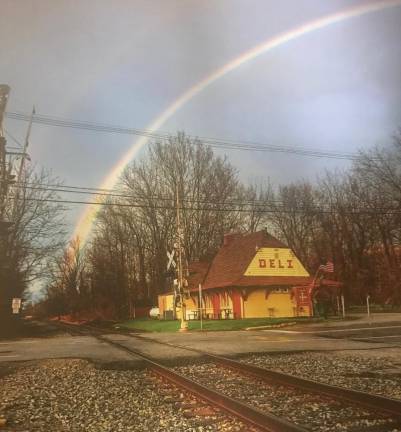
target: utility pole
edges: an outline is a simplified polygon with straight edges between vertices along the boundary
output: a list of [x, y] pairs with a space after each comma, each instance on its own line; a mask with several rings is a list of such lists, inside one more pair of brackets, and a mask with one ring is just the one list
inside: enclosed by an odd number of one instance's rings
[[5, 211], [6, 199], [8, 188], [8, 175], [6, 163], [6, 139], [1, 133], [0, 138], [0, 232], [2, 233], [5, 229]]
[[181, 227], [180, 211], [179, 188], [177, 182], [176, 191], [176, 198], [177, 220], [177, 243], [178, 261], [177, 265], [178, 281], [178, 289], [180, 298], [181, 308], [181, 320], [180, 331], [188, 331], [188, 324], [186, 320], [186, 310], [184, 298], [184, 286], [183, 267], [182, 263], [183, 259], [182, 254], [182, 249], [183, 231]]
[[0, 85], [0, 317], [8, 315], [7, 312], [11, 311], [10, 294], [10, 289], [7, 285], [7, 276], [9, 268], [7, 248], [8, 238], [8, 233], [9, 229], [12, 224], [6, 220], [6, 207], [7, 203], [8, 187], [12, 180], [11, 172], [7, 168], [7, 163], [6, 159], [7, 155], [6, 148], [6, 140], [3, 131], [3, 120], [10, 90], [10, 86], [2, 84], [4, 85]]
[[3, 129], [3, 120], [6, 107], [9, 95], [10, 89], [9, 85], [0, 85], [0, 224], [4, 221], [5, 209], [6, 196], [8, 187], [7, 177], [6, 156], [6, 140], [4, 136]]
[[26, 135], [24, 145], [23, 151], [23, 155], [22, 155], [19, 168], [18, 173], [17, 181], [20, 182], [21, 180], [22, 175], [25, 162], [25, 160], [27, 157], [27, 149], [29, 144], [29, 140], [34, 116], [36, 112], [35, 111], [35, 106], [33, 106], [30, 118]]
[[29, 141], [33, 120], [35, 113], [35, 106], [33, 106], [25, 139], [23, 150], [17, 175], [16, 185], [17, 187], [15, 192], [13, 212], [13, 216], [15, 216], [18, 206], [19, 195], [21, 187], [23, 171], [24, 169], [25, 161], [27, 158], [27, 152]]

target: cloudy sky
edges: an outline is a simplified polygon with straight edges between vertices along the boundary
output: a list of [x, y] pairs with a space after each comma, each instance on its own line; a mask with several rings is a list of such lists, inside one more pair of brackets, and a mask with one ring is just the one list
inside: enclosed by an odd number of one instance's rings
[[[144, 129], [185, 91], [223, 65], [264, 41], [321, 17], [380, 1], [324, 0], [71, 0], [0, 0], [0, 82], [10, 85], [12, 89], [7, 111], [29, 112], [34, 103], [38, 114]], [[343, 21], [304, 35], [263, 54], [239, 67], [206, 88], [174, 114], [161, 128], [162, 132], [184, 131], [191, 135], [348, 152], [378, 144], [388, 143], [401, 122], [401, 1], [399, 5]], [[52, 127], [34, 124], [32, 132], [30, 153], [33, 161], [48, 168], [68, 185], [97, 187], [119, 160], [134, 144], [136, 137]], [[259, 181], [270, 178], [273, 183], [283, 183], [305, 178], [312, 179], [325, 168], [344, 167], [349, 162], [289, 155], [228, 150], [227, 155], [244, 181]], [[5, 127], [17, 140], [23, 140], [26, 123], [6, 118]], [[83, 208], [75, 207], [70, 216], [71, 227]]]

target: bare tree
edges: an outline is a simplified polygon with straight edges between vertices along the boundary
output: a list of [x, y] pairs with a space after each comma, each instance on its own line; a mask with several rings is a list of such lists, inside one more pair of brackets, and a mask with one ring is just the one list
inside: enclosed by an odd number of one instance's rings
[[[376, 300], [401, 304], [401, 138], [396, 139], [393, 147], [377, 148], [360, 154], [350, 169], [343, 172], [327, 172], [314, 184], [305, 181], [273, 188], [270, 184], [245, 186], [238, 181], [236, 171], [225, 158], [217, 157], [209, 147], [182, 134], [151, 144], [143, 158], [131, 164], [124, 173], [119, 186], [120, 196], [109, 199], [97, 218], [94, 236], [87, 250], [82, 286], [86, 288], [86, 298], [78, 292], [77, 298], [80, 302], [89, 297], [92, 307], [102, 308], [112, 305], [115, 315], [122, 317], [131, 315], [131, 306], [154, 302], [158, 294], [168, 288], [166, 270], [166, 251], [171, 249], [176, 237], [176, 205], [177, 191], [181, 204], [185, 254], [188, 261], [211, 258], [220, 246], [224, 234], [231, 231], [253, 232], [265, 226], [292, 248], [312, 274], [324, 260], [334, 260], [335, 277], [342, 282], [351, 301], [361, 302], [368, 293]], [[60, 292], [54, 284], [50, 286], [49, 295], [58, 298]]]
[[298, 184], [293, 184], [286, 186], [280, 186], [275, 194], [272, 194], [272, 200], [270, 204], [270, 222], [277, 235], [285, 241], [294, 251], [303, 263], [310, 264], [313, 257], [313, 233], [316, 228], [316, 208], [318, 204], [316, 197], [316, 192], [310, 184], [303, 182]]
[[243, 230], [246, 232], [255, 232], [269, 224], [269, 218], [266, 216], [271, 208], [271, 202], [274, 198], [272, 189], [269, 183], [263, 184], [252, 184], [246, 187], [243, 186], [239, 187], [238, 196], [241, 203], [241, 210], [244, 214], [242, 216]]
[[137, 208], [135, 215], [137, 221], [146, 227], [141, 233], [148, 232], [152, 265], [151, 284], [154, 288], [153, 295], [163, 289], [165, 282], [166, 250], [172, 246], [176, 232], [175, 217], [176, 194], [178, 190], [182, 208], [182, 221], [185, 233], [185, 253], [188, 261], [201, 258], [214, 253], [221, 242], [224, 232], [240, 228], [242, 215], [239, 207], [235, 202], [238, 198], [238, 182], [236, 172], [226, 159], [215, 156], [210, 148], [204, 145], [200, 141], [190, 139], [182, 133], [163, 142], [156, 142], [150, 148], [146, 158], [128, 168], [124, 174], [123, 181], [126, 192], [133, 196], [127, 201]]
[[235, 171], [226, 159], [215, 156], [210, 148], [198, 141], [190, 139], [182, 133], [163, 142], [152, 143], [144, 157], [127, 168], [121, 180], [120, 197], [108, 201], [97, 218], [94, 238], [88, 250], [88, 255], [93, 301], [97, 304], [114, 303], [116, 314], [123, 316], [129, 315], [131, 306], [154, 302], [158, 294], [166, 289], [166, 276], [167, 250], [172, 248], [176, 234], [176, 195], [178, 191], [182, 209], [182, 222], [185, 234], [184, 248], [187, 261], [213, 255], [219, 246], [225, 232], [242, 228], [244, 215], [239, 204], [239, 185]]
[[7, 198], [6, 217], [13, 224], [5, 240], [6, 265], [2, 267], [0, 276], [1, 286], [0, 295], [3, 299], [2, 303], [8, 313], [10, 309], [10, 298], [27, 296], [27, 290], [33, 282], [44, 277], [46, 272], [48, 259], [62, 248], [64, 238], [63, 207], [58, 203], [54, 201], [58, 194], [48, 186], [56, 184], [57, 180], [52, 177], [50, 172], [43, 170], [38, 170], [29, 165], [24, 171], [20, 183], [14, 186]]

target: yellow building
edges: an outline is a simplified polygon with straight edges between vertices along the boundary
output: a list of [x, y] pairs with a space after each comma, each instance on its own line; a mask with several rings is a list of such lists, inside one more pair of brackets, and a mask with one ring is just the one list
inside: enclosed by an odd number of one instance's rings
[[[187, 319], [197, 319], [199, 308], [199, 282], [202, 286], [202, 303], [201, 307], [204, 317], [217, 319], [222, 318], [284, 317], [305, 316], [312, 315], [310, 296], [310, 287], [311, 279], [308, 273], [291, 249], [265, 231], [246, 235], [236, 234], [225, 235], [223, 244], [211, 263], [194, 263], [190, 266], [189, 287], [189, 295], [186, 301], [186, 313]], [[166, 316], [165, 312], [173, 308], [173, 294], [159, 295], [159, 305], [161, 316]]]

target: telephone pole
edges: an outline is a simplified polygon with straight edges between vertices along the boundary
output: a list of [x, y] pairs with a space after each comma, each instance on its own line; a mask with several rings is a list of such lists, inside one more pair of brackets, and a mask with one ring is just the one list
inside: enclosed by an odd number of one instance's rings
[[184, 297], [184, 288], [183, 265], [182, 249], [183, 231], [181, 225], [180, 211], [179, 188], [177, 182], [176, 191], [176, 198], [177, 220], [177, 243], [178, 261], [177, 265], [178, 281], [178, 290], [180, 298], [181, 308], [181, 320], [180, 331], [188, 331], [188, 323], [186, 320], [186, 307]]
[[16, 182], [17, 187], [15, 192], [13, 212], [13, 216], [15, 216], [17, 211], [18, 205], [19, 196], [21, 187], [23, 173], [24, 169], [25, 161], [27, 157], [27, 152], [29, 141], [33, 120], [35, 113], [35, 106], [33, 106], [25, 139], [23, 150], [21, 157], [20, 164], [18, 170]]
[[6, 107], [9, 95], [10, 89], [9, 85], [0, 85], [0, 224], [4, 221], [6, 197], [8, 188], [7, 176], [6, 155], [6, 140], [4, 136], [3, 129], [3, 120]]
[[3, 261], [2, 256], [5, 251], [5, 246], [4, 241], [7, 234], [8, 226], [9, 224], [5, 221], [6, 205], [8, 190], [8, 186], [10, 182], [10, 173], [7, 169], [6, 152], [6, 139], [3, 132], [3, 119], [9, 95], [10, 89], [9, 85], [0, 85], [0, 243], [2, 252], [0, 258], [0, 268], [2, 268]]
[[12, 223], [6, 220], [6, 210], [8, 190], [9, 183], [12, 183], [12, 178], [10, 169], [7, 169], [7, 163], [6, 140], [3, 131], [3, 120], [10, 90], [10, 86], [2, 84], [0, 87], [0, 317], [4, 317], [10, 314], [11, 306], [10, 287], [7, 286], [8, 280], [7, 275], [9, 270], [8, 249], [7, 245], [8, 241], [9, 228], [12, 226]]
[[5, 211], [6, 199], [8, 188], [8, 184], [7, 180], [8, 176], [6, 161], [6, 140], [4, 136], [0, 133], [0, 233], [4, 232], [5, 226]]

